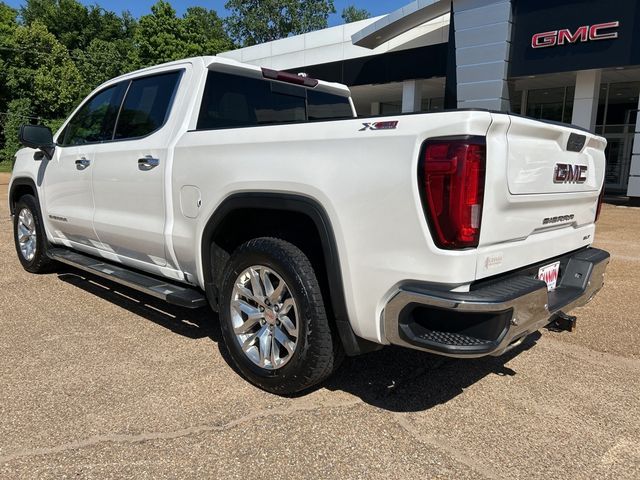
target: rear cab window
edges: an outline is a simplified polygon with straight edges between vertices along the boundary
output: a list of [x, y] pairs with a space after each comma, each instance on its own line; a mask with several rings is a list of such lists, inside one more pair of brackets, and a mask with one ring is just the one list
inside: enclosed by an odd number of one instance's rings
[[300, 86], [287, 83], [243, 76], [214, 71], [210, 71], [207, 78], [196, 129], [201, 130], [261, 126], [325, 120], [334, 120], [354, 117], [349, 97], [313, 90]]
[[347, 97], [343, 97], [324, 92], [313, 90], [308, 90], [308, 118], [310, 121], [319, 120], [353, 118], [353, 113], [351, 105]]

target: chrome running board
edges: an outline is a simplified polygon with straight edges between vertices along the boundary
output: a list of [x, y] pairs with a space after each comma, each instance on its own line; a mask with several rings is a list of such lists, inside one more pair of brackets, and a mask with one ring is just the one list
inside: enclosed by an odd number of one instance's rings
[[85, 254], [61, 248], [53, 248], [47, 251], [48, 258], [68, 265], [147, 294], [165, 301], [170, 304], [192, 309], [203, 307], [207, 305], [207, 301], [205, 295], [197, 289], [166, 282], [167, 281], [120, 266], [112, 264]]

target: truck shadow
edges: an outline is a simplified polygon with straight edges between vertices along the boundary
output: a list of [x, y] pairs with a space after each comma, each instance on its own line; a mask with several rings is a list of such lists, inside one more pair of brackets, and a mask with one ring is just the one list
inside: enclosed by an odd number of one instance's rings
[[427, 410], [451, 400], [463, 392], [467, 388], [489, 375], [513, 376], [518, 373], [505, 365], [516, 356], [535, 345], [541, 334], [537, 332], [528, 337], [522, 344], [500, 357], [486, 357], [478, 359], [455, 359], [397, 347], [386, 347], [382, 350], [354, 358], [347, 358], [341, 368], [322, 386], [331, 390], [342, 390], [358, 397], [368, 404], [391, 412], [414, 412]]
[[[452, 400], [467, 388], [489, 375], [512, 376], [517, 373], [504, 364], [534, 345], [541, 335], [536, 333], [531, 335], [519, 346], [502, 356], [468, 360], [454, 359], [397, 347], [390, 347], [358, 357], [347, 358], [337, 372], [314, 390], [325, 388], [332, 391], [343, 391], [359, 397], [363, 402], [382, 409], [395, 412], [410, 412], [423, 411]], [[58, 273], [59, 279], [129, 311], [175, 333], [191, 339], [209, 338], [215, 342], [222, 357], [237, 372], [225, 348], [216, 314], [208, 308], [191, 310], [175, 306], [120, 285], [65, 266]], [[308, 391], [295, 396], [303, 396], [311, 393]]]
[[127, 310], [175, 333], [191, 339], [200, 339], [209, 337], [216, 342], [222, 342], [222, 336], [218, 324], [216, 314], [207, 308], [203, 308], [192, 310], [168, 304], [163, 301], [129, 288], [69, 267], [64, 266], [58, 269], [58, 278], [63, 281]]

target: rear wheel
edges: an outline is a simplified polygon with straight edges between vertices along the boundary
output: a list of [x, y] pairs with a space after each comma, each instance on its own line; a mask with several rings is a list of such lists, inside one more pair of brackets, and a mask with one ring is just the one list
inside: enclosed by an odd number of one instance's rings
[[47, 255], [47, 239], [39, 212], [36, 198], [32, 195], [24, 195], [16, 202], [14, 220], [14, 240], [18, 257], [24, 269], [31, 273], [44, 273], [51, 270], [53, 262]]
[[331, 330], [327, 317], [319, 285], [311, 263], [302, 251], [292, 244], [279, 239], [269, 238], [258, 238], [245, 243], [234, 252], [224, 271], [220, 307], [221, 326], [226, 345], [234, 363], [243, 375], [253, 384], [267, 391], [278, 394], [292, 394], [308, 388], [327, 378], [334, 370], [342, 357], [341, 345]]

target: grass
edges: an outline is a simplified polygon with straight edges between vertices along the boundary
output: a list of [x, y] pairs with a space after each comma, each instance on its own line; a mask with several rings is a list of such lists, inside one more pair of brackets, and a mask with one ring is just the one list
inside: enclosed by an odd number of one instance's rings
[[4, 173], [9, 172], [9, 174], [12, 170], [12, 167], [11, 162], [0, 162], [0, 173]]

